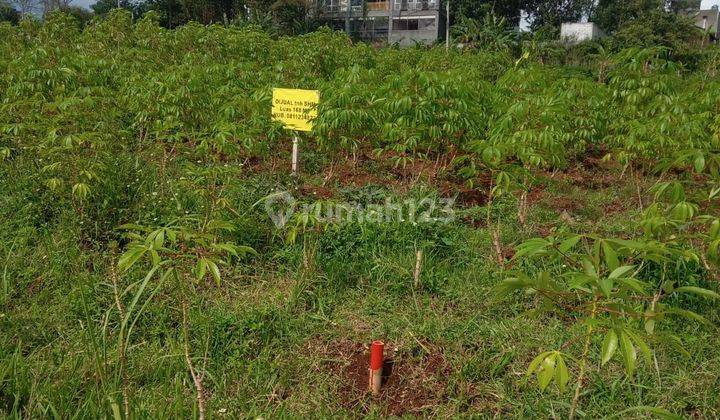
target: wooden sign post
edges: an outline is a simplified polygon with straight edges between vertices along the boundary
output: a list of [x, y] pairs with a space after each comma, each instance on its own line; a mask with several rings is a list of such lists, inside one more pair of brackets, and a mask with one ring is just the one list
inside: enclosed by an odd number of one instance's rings
[[292, 175], [297, 175], [298, 157], [298, 139], [297, 134], [293, 134], [292, 153]]
[[293, 131], [292, 166], [292, 175], [297, 175], [298, 167], [299, 144], [299, 139], [296, 132], [301, 130], [307, 132], [312, 131], [313, 121], [317, 116], [317, 106], [319, 102], [319, 91], [312, 90], [274, 88], [272, 102], [272, 118], [273, 120], [282, 122], [285, 128]]

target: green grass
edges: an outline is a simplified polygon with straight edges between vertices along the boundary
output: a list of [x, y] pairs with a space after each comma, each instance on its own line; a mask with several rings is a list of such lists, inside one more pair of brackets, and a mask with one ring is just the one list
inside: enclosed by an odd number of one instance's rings
[[[382, 416], [386, 414], [457, 416], [563, 417], [568, 413], [572, 392], [561, 394], [552, 386], [543, 394], [523, 375], [530, 360], [541, 350], [558, 347], [579, 330], [565, 314], [528, 312], [532, 298], [518, 297], [500, 305], [490, 302], [489, 289], [505, 276], [494, 261], [490, 237], [484, 227], [458, 220], [447, 225], [417, 226], [397, 223], [365, 226], [344, 225], [315, 234], [307, 244], [313, 250], [310, 267], [304, 267], [302, 241], [288, 245], [252, 203], [276, 186], [262, 175], [245, 174], [230, 187], [230, 197], [244, 216], [237, 220], [237, 242], [249, 244], [261, 251], [259, 256], [225, 270], [222, 287], [207, 286], [191, 299], [191, 343], [197, 363], [207, 368], [206, 385], [210, 394], [208, 411], [214, 417]], [[32, 416], [89, 417], [112, 416], [114, 404], [122, 412], [122, 395], [117, 363], [117, 317], [108, 275], [112, 260], [100, 241], [89, 247], [77, 241], [80, 227], [62, 212], [46, 229], [16, 230], [18, 219], [34, 216], [15, 207], [24, 195], [3, 176], [2, 184], [14, 204], [2, 209], [2, 278], [8, 289], [0, 315], [0, 411], [9, 417]], [[590, 418], [609, 416], [633, 406], [658, 406], [683, 416], [698, 415], [711, 418], [719, 415], [717, 331], [712, 327], [681, 323], [672, 328], [683, 337], [689, 357], [663, 345], [656, 347], [657, 367], [641, 364], [635, 378], [626, 378], [617, 359], [602, 371], [593, 363], [581, 398], [580, 413]], [[134, 329], [128, 351], [131, 410], [136, 417], [189, 417], [197, 413], [192, 382], [182, 357], [180, 307], [171, 301], [165, 284], [144, 309]], [[623, 179], [601, 189], [590, 189], [542, 174], [543, 193], [531, 207], [528, 226], [521, 228], [516, 222], [514, 199], [499, 200], [496, 209], [501, 217], [504, 245], [511, 246], [544, 230], [562, 229], [626, 235], [634, 230], [635, 205], [607, 215], [602, 206], [609, 201], [630, 195], [632, 190]], [[338, 352], [348, 343], [367, 344], [374, 339], [384, 339], [393, 349], [409, 390], [433, 390], [425, 404], [399, 409], [385, 400], [366, 397], [350, 402], [343, 393], [348, 381], [337, 369], [347, 363]], [[420, 290], [413, 287], [412, 273], [417, 243], [427, 244]], [[430, 351], [445, 360], [444, 371], [418, 374]], [[694, 302], [690, 305], [715, 322], [719, 320], [717, 306]], [[367, 195], [367, 188], [335, 188], [338, 199]], [[124, 287], [138, 281], [142, 273], [132, 271], [120, 279]], [[300, 183], [322, 183], [323, 170], [303, 177]], [[484, 214], [484, 208], [458, 208], [459, 214]], [[591, 360], [598, 360], [599, 342], [592, 342]], [[417, 186], [398, 196], [434, 188]], [[581, 345], [575, 342], [569, 349], [579, 354]], [[559, 217], [566, 210], [572, 219]]]

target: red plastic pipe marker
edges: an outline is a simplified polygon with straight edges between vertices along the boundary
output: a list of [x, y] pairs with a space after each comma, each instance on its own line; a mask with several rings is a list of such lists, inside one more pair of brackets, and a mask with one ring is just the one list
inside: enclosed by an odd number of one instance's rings
[[371, 345], [370, 354], [369, 387], [373, 395], [379, 394], [381, 386], [383, 365], [383, 361], [384, 343], [381, 341], [373, 341]]

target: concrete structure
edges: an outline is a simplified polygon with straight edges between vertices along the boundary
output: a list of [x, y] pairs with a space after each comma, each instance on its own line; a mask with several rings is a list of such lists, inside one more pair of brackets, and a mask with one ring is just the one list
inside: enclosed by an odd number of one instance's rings
[[589, 40], [595, 40], [604, 36], [603, 31], [595, 24], [591, 22], [575, 22], [573, 23], [562, 23], [561, 27], [560, 36], [563, 41], [570, 43], [577, 43]]
[[417, 43], [431, 44], [444, 38], [445, 25], [444, 20], [444, 15], [441, 11], [440, 0], [322, 0], [320, 8], [320, 15], [332, 28], [346, 31], [353, 37], [368, 41], [382, 40], [407, 46]]
[[720, 11], [717, 6], [713, 6], [711, 9], [701, 10], [697, 10], [689, 13], [689, 15], [694, 21], [696, 26], [709, 33], [711, 40], [715, 41], [720, 39], [720, 35], [718, 22], [720, 19]]

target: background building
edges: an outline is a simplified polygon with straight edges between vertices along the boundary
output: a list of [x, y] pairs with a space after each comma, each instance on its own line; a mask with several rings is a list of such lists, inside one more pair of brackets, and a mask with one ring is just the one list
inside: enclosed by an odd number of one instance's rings
[[321, 6], [320, 15], [332, 28], [346, 31], [353, 37], [368, 41], [377, 41], [381, 40], [406, 46], [417, 43], [430, 44], [444, 38], [445, 27], [444, 20], [445, 16], [441, 9], [439, 0], [391, 0], [387, 1], [367, 0], [324, 0]]
[[561, 26], [560, 36], [563, 41], [570, 43], [577, 43], [589, 40], [595, 40], [604, 36], [603, 32], [594, 22], [575, 22], [571, 23], [562, 23]]
[[715, 41], [719, 39], [718, 25], [718, 21], [720, 17], [720, 11], [717, 5], [713, 5], [711, 9], [700, 10], [692, 11], [689, 15], [694, 21], [696, 26], [707, 32], [710, 36], [711, 40]]

